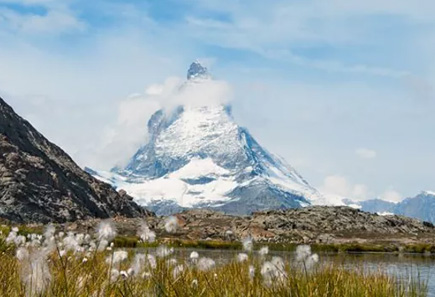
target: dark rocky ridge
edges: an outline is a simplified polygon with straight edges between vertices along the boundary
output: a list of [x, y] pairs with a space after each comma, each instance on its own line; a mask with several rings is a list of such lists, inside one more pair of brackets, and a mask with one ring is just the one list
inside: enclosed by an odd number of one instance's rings
[[[157, 238], [162, 239], [168, 238], [194, 240], [241, 240], [249, 236], [258, 242], [291, 243], [344, 243], [348, 242], [371, 243], [397, 243], [398, 245], [412, 243], [435, 243], [435, 229], [432, 224], [401, 216], [382, 216], [347, 207], [314, 206], [305, 208], [257, 212], [250, 216], [234, 216], [205, 209], [189, 210], [175, 215], [178, 219], [180, 227], [175, 234], [166, 234], [165, 229], [165, 217], [153, 217], [147, 218], [147, 223], [157, 234]], [[121, 219], [115, 221], [117, 228], [122, 235], [135, 235], [141, 220]], [[98, 221], [83, 221], [65, 226], [67, 230], [84, 231], [96, 226]]]
[[106, 218], [116, 216], [137, 217], [150, 214], [134, 203], [128, 195], [120, 195], [109, 185], [97, 180], [82, 170], [62, 149], [50, 142], [28, 122], [16, 114], [13, 109], [0, 98], [0, 216], [14, 222], [62, 222], [93, 218]]

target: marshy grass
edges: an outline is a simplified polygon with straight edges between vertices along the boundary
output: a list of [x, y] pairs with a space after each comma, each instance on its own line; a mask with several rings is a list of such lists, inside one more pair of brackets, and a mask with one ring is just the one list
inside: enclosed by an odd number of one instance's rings
[[[285, 262], [282, 258], [270, 256], [265, 248], [260, 252], [245, 239], [241, 244], [246, 251], [235, 256], [233, 260], [223, 263], [217, 263], [212, 259], [203, 257], [200, 251], [191, 253], [189, 257], [179, 258], [173, 256], [173, 248], [161, 246], [156, 249], [117, 249], [111, 242], [116, 241], [116, 233], [108, 222], [100, 226], [95, 234], [55, 234], [54, 228], [50, 227], [41, 235], [28, 234], [24, 243], [17, 230], [10, 235], [5, 234], [1, 237], [6, 247], [0, 254], [0, 296], [16, 297], [21, 296], [75, 297], [102, 296], [118, 297], [133, 296], [292, 296], [298, 297], [311, 296], [427, 296], [427, 289], [425, 284], [417, 279], [400, 279], [381, 271], [373, 272], [361, 268], [347, 269], [338, 264], [322, 264], [318, 256], [312, 253], [310, 246], [298, 246], [295, 262]], [[139, 238], [151, 238], [146, 236], [140, 233]]]

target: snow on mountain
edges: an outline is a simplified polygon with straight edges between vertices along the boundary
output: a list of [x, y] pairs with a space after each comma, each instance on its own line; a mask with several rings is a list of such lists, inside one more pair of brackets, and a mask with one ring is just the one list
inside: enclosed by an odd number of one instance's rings
[[[328, 204], [324, 197], [312, 187], [289, 165], [260, 146], [245, 128], [239, 127], [233, 119], [230, 106], [219, 104], [195, 105], [178, 106], [174, 111], [158, 110], [148, 122], [149, 141], [141, 147], [124, 168], [115, 168], [110, 172], [88, 171], [96, 177], [110, 183], [117, 188], [126, 190], [128, 194], [134, 197], [136, 202], [153, 210], [160, 214], [166, 214], [194, 207], [209, 207], [229, 213], [246, 214], [256, 210], [297, 207], [313, 204]], [[179, 88], [193, 88], [201, 83], [212, 79], [207, 69], [195, 61], [188, 70], [187, 81]]]
[[361, 210], [376, 213], [393, 213], [398, 215], [402, 215], [419, 219], [425, 221], [435, 223], [435, 192], [431, 191], [423, 191], [414, 197], [407, 198], [400, 202], [391, 202], [379, 199], [374, 199], [358, 202], [354, 202], [350, 200], [344, 200], [348, 206], [350, 203], [357, 204]]

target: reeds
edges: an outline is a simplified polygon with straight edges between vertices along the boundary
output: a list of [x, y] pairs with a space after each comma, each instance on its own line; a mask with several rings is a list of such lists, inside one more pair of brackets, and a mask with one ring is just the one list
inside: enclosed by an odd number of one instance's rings
[[[4, 234], [0, 239], [4, 246], [0, 255], [0, 296], [15, 297], [21, 296], [36, 297], [69, 297], [108, 296], [112, 297], [139, 296], [286, 296], [294, 297], [315, 296], [341, 296], [345, 297], [374, 296], [427, 296], [427, 286], [417, 279], [400, 279], [381, 271], [371, 272], [360, 268], [346, 269], [337, 264], [323, 265], [317, 256], [306, 246], [300, 247], [298, 256], [295, 262], [287, 262], [280, 258], [269, 254], [266, 247], [259, 252], [252, 249], [252, 243], [245, 253], [235, 255], [233, 260], [226, 263], [216, 263], [214, 259], [203, 257], [201, 251], [193, 252], [184, 258], [174, 257], [173, 248], [161, 247], [154, 251], [132, 249], [127, 251], [113, 248], [110, 242], [115, 238], [116, 232], [109, 222], [99, 226], [96, 234], [55, 234], [54, 229], [49, 229], [41, 236], [27, 235], [24, 244], [22, 238], [15, 240], [19, 231], [14, 235]], [[149, 235], [150, 230], [144, 227], [141, 234]], [[143, 236], [145, 240], [149, 240], [150, 236]]]

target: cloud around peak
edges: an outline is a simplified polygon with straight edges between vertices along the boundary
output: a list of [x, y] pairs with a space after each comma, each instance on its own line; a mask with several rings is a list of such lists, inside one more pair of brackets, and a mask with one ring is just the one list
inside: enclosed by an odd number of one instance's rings
[[103, 152], [100, 162], [96, 162], [104, 169], [108, 169], [113, 166], [121, 166], [125, 164], [130, 156], [133, 155], [140, 146], [146, 143], [148, 134], [147, 128], [147, 123], [151, 116], [158, 110], [163, 109], [169, 112], [180, 105], [192, 107], [224, 105], [229, 104], [232, 98], [232, 89], [229, 83], [222, 81], [209, 79], [203, 80], [191, 80], [187, 81], [179, 77], [170, 77], [160, 84], [153, 84], [147, 87], [143, 94], [133, 94], [124, 99], [119, 102], [117, 110], [117, 121], [112, 125], [107, 127], [102, 137], [102, 146], [99, 151]]

